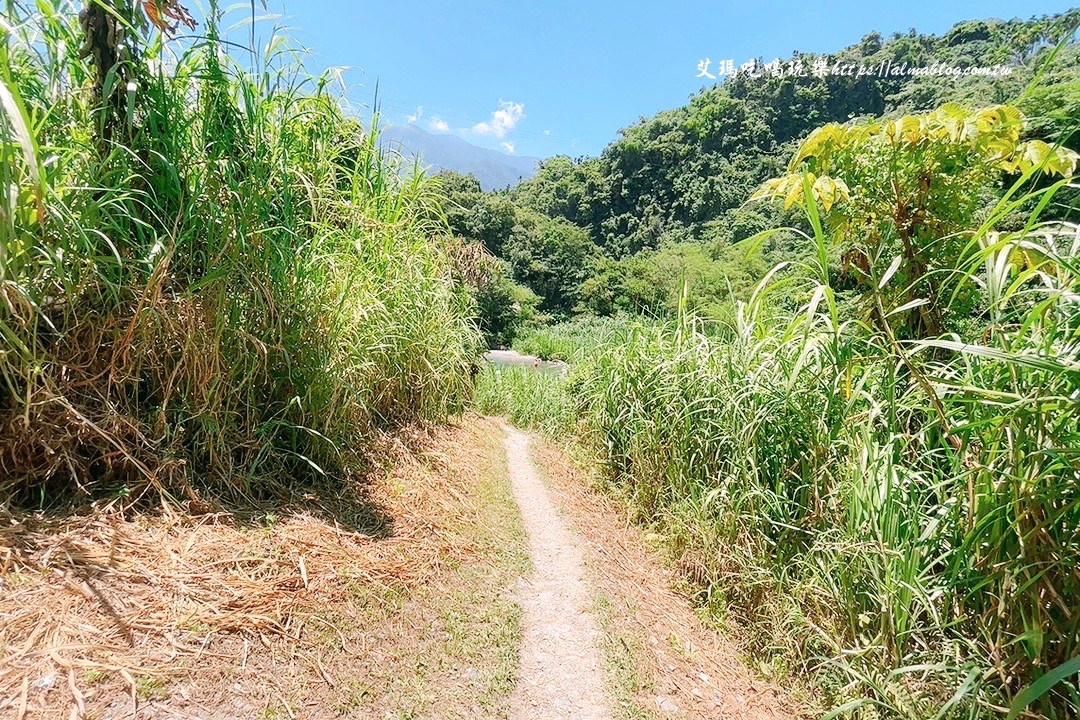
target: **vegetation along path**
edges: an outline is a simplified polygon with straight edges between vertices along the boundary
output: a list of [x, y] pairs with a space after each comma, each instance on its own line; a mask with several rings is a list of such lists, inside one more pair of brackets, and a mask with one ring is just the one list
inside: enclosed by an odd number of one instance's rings
[[780, 691], [758, 678], [739, 659], [738, 647], [699, 620], [686, 597], [676, 592], [674, 573], [649, 547], [647, 536], [627, 520], [626, 507], [592, 487], [582, 468], [572, 462], [561, 448], [543, 439], [502, 425], [511, 490], [521, 512], [533, 569], [527, 582], [519, 582], [518, 599], [523, 609], [522, 638], [517, 685], [510, 704], [512, 718], [725, 718], [745, 720], [780, 720], [798, 716]]
[[65, 515], [24, 512], [0, 521], [0, 719], [22, 720], [59, 717], [218, 720], [237, 718], [439, 718], [619, 719], [714, 718], [777, 720], [794, 717], [777, 691], [740, 664], [737, 648], [697, 619], [687, 599], [674, 591], [674, 572], [650, 550], [647, 536], [626, 521], [626, 507], [593, 489], [586, 473], [557, 445], [476, 414], [457, 425], [394, 438], [383, 451], [387, 469], [362, 485], [260, 513], [256, 508], [219, 508], [200, 514], [121, 510], [112, 504]]

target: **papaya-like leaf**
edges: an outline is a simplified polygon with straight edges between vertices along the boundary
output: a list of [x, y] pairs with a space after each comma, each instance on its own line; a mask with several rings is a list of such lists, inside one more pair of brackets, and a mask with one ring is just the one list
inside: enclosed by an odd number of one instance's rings
[[143, 0], [142, 4], [149, 21], [162, 32], [168, 34], [172, 34], [182, 25], [194, 30], [198, 25], [187, 9], [176, 0]]

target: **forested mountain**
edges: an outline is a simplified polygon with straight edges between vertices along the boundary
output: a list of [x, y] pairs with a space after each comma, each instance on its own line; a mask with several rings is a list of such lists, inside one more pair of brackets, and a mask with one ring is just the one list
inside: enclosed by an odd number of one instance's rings
[[[384, 146], [401, 155], [408, 161], [415, 159], [433, 172], [451, 171], [474, 176], [484, 190], [490, 191], [506, 189], [534, 175], [540, 162], [540, 158], [512, 155], [475, 145], [456, 135], [446, 133], [434, 134], [412, 125], [387, 127], [381, 131], [380, 138]], [[412, 162], [406, 162], [405, 167], [410, 168]]]
[[[794, 55], [783, 62], [787, 70], [783, 75], [741, 73], [692, 97], [687, 105], [643, 120], [627, 129], [599, 157], [575, 161], [562, 156], [546, 161], [537, 176], [514, 189], [512, 196], [524, 206], [553, 217], [561, 217], [588, 229], [593, 240], [614, 257], [661, 245], [664, 240], [739, 238], [741, 225], [733, 214], [761, 181], [779, 171], [794, 142], [822, 124], [862, 117], [926, 111], [948, 102], [980, 106], [1012, 101], [1024, 92], [1063, 35], [1080, 23], [1080, 9], [1064, 15], [1029, 20], [963, 22], [941, 37], [910, 32], [884, 41], [878, 33], [869, 33], [859, 43], [830, 56]], [[1036, 90], [1019, 103], [1021, 111], [1040, 119], [1037, 132], [1051, 134], [1080, 112], [1080, 51], [1075, 42], [1057, 56]], [[919, 75], [890, 77], [841, 75], [837, 66], [881, 69], [883, 62], [886, 71], [937, 66], [971, 68], [1009, 67], [1008, 75], [954, 77]], [[814, 69], [823, 59], [828, 72], [816, 75]]]
[[[795, 54], [776, 65], [763, 62], [691, 97], [685, 106], [659, 113], [624, 129], [599, 157], [573, 159], [562, 155], [546, 160], [535, 176], [503, 194], [479, 194], [459, 178], [446, 180], [453, 229], [467, 239], [479, 241], [508, 264], [507, 274], [536, 293], [541, 310], [558, 316], [577, 312], [656, 311], [676, 305], [684, 281], [700, 290], [693, 301], [717, 313], [727, 294], [752, 284], [766, 266], [730, 246], [765, 229], [799, 222], [774, 207], [746, 202], [761, 182], [782, 172], [795, 146], [812, 130], [824, 124], [931, 110], [947, 102], [975, 108], [1011, 101], [1028, 117], [1029, 135], [1076, 148], [1080, 139], [1067, 135], [1070, 122], [1080, 115], [1080, 46], [1070, 34], [1080, 22], [1080, 9], [1063, 14], [1026, 20], [979, 20], [960, 23], [943, 35], [897, 34], [887, 39], [872, 31], [857, 43], [829, 56]], [[935, 74], [953, 68], [987, 68], [987, 74]]]

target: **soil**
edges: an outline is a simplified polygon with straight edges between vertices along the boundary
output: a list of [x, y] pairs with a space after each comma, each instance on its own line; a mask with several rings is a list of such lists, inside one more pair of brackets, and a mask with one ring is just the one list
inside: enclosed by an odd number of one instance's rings
[[514, 582], [528, 569], [523, 530], [507, 485], [501, 435], [492, 424], [479, 420], [457, 427], [395, 436], [384, 453], [387, 469], [355, 487], [340, 487], [336, 497], [303, 497], [272, 510], [226, 508], [204, 515], [182, 508], [139, 513], [103, 506], [58, 516], [30, 513], [0, 515], [0, 719], [190, 720], [378, 718], [505, 718], [517, 668], [520, 611], [513, 599]]

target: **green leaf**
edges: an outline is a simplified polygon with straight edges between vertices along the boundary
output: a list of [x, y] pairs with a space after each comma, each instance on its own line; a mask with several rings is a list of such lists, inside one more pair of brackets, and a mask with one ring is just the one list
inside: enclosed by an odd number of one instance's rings
[[890, 311], [885, 317], [890, 317], [924, 305], [927, 305], [929, 301], [924, 298], [917, 298], [906, 303]]
[[14, 135], [15, 140], [22, 152], [38, 203], [42, 202], [44, 191], [43, 175], [38, 161], [36, 140], [30, 129], [30, 123], [17, 89], [12, 83], [9, 87], [7, 78], [0, 78], [0, 108], [7, 117]]
[[878, 284], [878, 288], [879, 290], [885, 287], [888, 282], [899, 268], [902, 262], [903, 257], [899, 255], [894, 258], [894, 259], [882, 277]]
[[1027, 353], [1011, 353], [995, 348], [946, 340], [928, 340], [917, 343], [918, 347], [936, 347], [970, 355], [985, 357], [991, 359], [1059, 374], [1080, 372], [1080, 363], [1072, 362], [1063, 362], [1055, 358]]
[[1068, 661], [1048, 672], [1023, 690], [1015, 697], [1006, 720], [1015, 720], [1032, 703], [1040, 698], [1064, 680], [1073, 675], [1080, 674], [1080, 655]]

